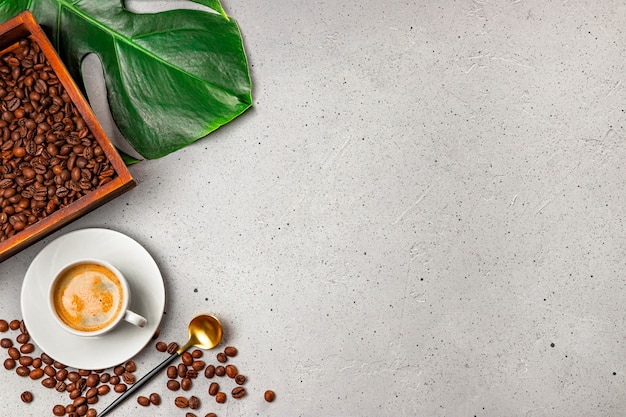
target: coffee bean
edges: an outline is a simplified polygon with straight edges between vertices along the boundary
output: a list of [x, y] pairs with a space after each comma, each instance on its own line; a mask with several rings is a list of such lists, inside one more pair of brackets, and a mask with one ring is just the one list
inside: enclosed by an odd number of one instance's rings
[[176, 342], [171, 342], [167, 347], [167, 352], [171, 354], [175, 353], [178, 350], [179, 346]]
[[73, 400], [81, 396], [81, 392], [79, 389], [75, 388], [71, 390], [70, 390], [69, 394], [69, 398]]
[[158, 351], [162, 352], [166, 352], [168, 347], [167, 344], [161, 341], [158, 341], [155, 346]]
[[168, 378], [172, 379], [177, 377], [178, 373], [177, 374], [177, 369], [175, 366], [171, 365], [170, 367], [169, 365], [166, 371]]
[[128, 372], [124, 372], [122, 375], [122, 378], [125, 383], [129, 385], [132, 385], [135, 381], [135, 377], [132, 373]]
[[3, 319], [0, 319], [0, 332], [4, 332], [8, 331], [9, 327], [9, 325], [7, 321]]
[[235, 376], [235, 381], [238, 385], [242, 385], [245, 384], [246, 380], [246, 378], [244, 375], [240, 374], [239, 374]]
[[53, 361], [53, 366], [58, 369], [65, 369], [66, 367], [67, 366], [57, 361]]
[[[81, 378], [80, 374], [76, 371], [71, 371], [65, 373], [67, 379], [71, 381], [72, 382], [76, 382], [80, 380]], [[56, 378], [60, 380], [58, 377]]]
[[185, 415], [185, 417], [197, 417], [197, 415], [193, 413], [189, 412], [188, 411]]
[[42, 366], [42, 362], [40, 358], [34, 358], [32, 362], [32, 366], [36, 368], [40, 368]]
[[91, 371], [89, 370], [83, 369], [79, 369], [78, 372], [80, 376], [87, 376], [91, 374]]
[[200, 371], [205, 368], [205, 362], [201, 360], [197, 360], [192, 363], [192, 368], [197, 371]]
[[226, 399], [227, 398], [225, 393], [223, 392], [218, 392], [215, 397], [216, 402], [221, 403], [225, 403]]
[[234, 398], [239, 399], [243, 397], [246, 393], [245, 388], [244, 388], [240, 386], [239, 387], [235, 387], [231, 392], [231, 394], [233, 397]]
[[14, 369], [16, 365], [16, 361], [12, 358], [6, 358], [4, 362], [4, 367], [6, 370], [10, 370]]
[[13, 341], [9, 338], [4, 338], [0, 339], [0, 347], [5, 348], [9, 348], [13, 346]]
[[99, 396], [102, 396], [108, 394], [110, 391], [110, 386], [106, 385], [101, 385], [97, 387], [97, 392]]
[[88, 376], [87, 379], [86, 383], [88, 387], [95, 387], [100, 381], [100, 377], [96, 374], [92, 374]]
[[269, 402], [273, 402], [275, 398], [275, 394], [274, 391], [270, 390], [266, 390], [264, 394], [264, 397], [265, 401]]
[[98, 391], [96, 387], [91, 387], [86, 391], [85, 396], [87, 399], [91, 398], [97, 395], [98, 393]]
[[33, 399], [33, 395], [32, 393], [28, 391], [24, 391], [21, 395], [21, 400], [25, 403], [30, 403]]
[[198, 374], [198, 372], [194, 369], [188, 369], [186, 373], [186, 378], [193, 379], [197, 378]]
[[135, 372], [137, 368], [135, 362], [131, 360], [132, 361], [128, 361], [125, 365], [125, 371], [130, 373]]
[[215, 382], [212, 382], [209, 387], [208, 390], [208, 394], [212, 396], [215, 396], [219, 391], [219, 384]]
[[30, 374], [30, 370], [27, 367], [23, 366], [18, 366], [16, 369], [16, 374], [22, 377], [25, 377], [29, 375]]
[[180, 363], [177, 368], [177, 373], [178, 377], [182, 378], [185, 377], [187, 371], [187, 367], [184, 364]]
[[238, 352], [236, 348], [232, 346], [227, 346], [224, 350], [224, 354], [230, 357], [232, 357], [236, 356]]
[[182, 390], [187, 391], [191, 389], [192, 385], [191, 379], [185, 377], [181, 379], [180, 385]]
[[76, 408], [76, 414], [79, 416], [85, 416], [88, 409], [88, 405], [86, 403], [81, 405]]
[[198, 409], [200, 406], [200, 401], [198, 397], [192, 395], [189, 399], [189, 408], [194, 409]]
[[151, 393], [149, 397], [150, 402], [155, 405], [157, 405], [157, 406], [161, 404], [161, 398], [159, 394], [155, 393]]
[[172, 391], [176, 391], [180, 389], [180, 382], [174, 379], [171, 379], [170, 381], [169, 379], [166, 385], [168, 389]]
[[27, 343], [30, 339], [30, 337], [28, 333], [22, 333], [16, 337], [16, 341], [21, 344]]
[[26, 322], [25, 324], [24, 320], [20, 320], [20, 332], [23, 334], [28, 334], [28, 329], [26, 329]]
[[110, 374], [105, 372], [106, 373], [102, 373], [99, 378], [101, 383], [105, 383], [109, 382], [110, 376]]
[[218, 416], [214, 413], [208, 413], [204, 416], [207, 417], [216, 417]]
[[9, 328], [12, 330], [18, 330], [20, 326], [20, 321], [18, 320], [11, 320], [9, 324]]
[[215, 368], [215, 375], [219, 376], [220, 377], [224, 376], [226, 372], [224, 367], [220, 365]]
[[215, 366], [213, 365], [208, 365], [205, 370], [204, 373], [205, 377], [209, 379], [213, 378], [215, 375]]
[[127, 387], [127, 385], [122, 383], [119, 383], [114, 386], [114, 391], [118, 393], [122, 393], [122, 392], [126, 391]]
[[176, 397], [174, 402], [177, 408], [186, 408], [189, 406], [189, 402], [187, 398], [186, 397], [178, 396], [180, 397]]
[[146, 407], [150, 405], [150, 401], [148, 397], [143, 396], [139, 396], [137, 399], [138, 404], [142, 406]]
[[33, 361], [33, 358], [29, 356], [25, 355], [19, 358], [19, 363], [24, 366], [31, 366]]
[[61, 392], [65, 392], [67, 388], [67, 385], [62, 381], [57, 381], [55, 387], [54, 387], [56, 391]]
[[119, 365], [115, 367], [114, 366], [113, 372], [115, 375], [120, 376], [125, 372], [125, 370], [124, 366], [120, 365]]
[[115, 385], [119, 384], [121, 380], [119, 376], [115, 375], [112, 375], [109, 379], [109, 384], [114, 385]]
[[50, 377], [49, 377], [42, 379], [41, 384], [45, 387], [51, 389], [56, 387], [57, 383], [57, 382], [54, 378]]
[[[63, 381], [68, 378], [68, 374], [69, 376], [67, 369], [60, 369], [56, 371], [56, 375], [55, 376], [58, 381]], [[72, 378], [69, 380], [74, 381], [77, 379]], [[75, 376], [78, 377], [78, 375]]]
[[228, 359], [226, 355], [222, 352], [221, 352], [217, 354], [216, 357], [218, 361], [218, 362], [223, 363], [227, 362]]
[[91, 408], [89, 410], [88, 408], [86, 415], [85, 413], [85, 417], [96, 417], [97, 415], [97, 411], [95, 409]]
[[66, 414], [65, 407], [62, 405], [58, 404], [54, 406], [52, 411], [54, 415], [60, 417], [65, 415]]
[[203, 351], [199, 349], [196, 349], [192, 351], [192, 357], [195, 359], [201, 358], [203, 355]]
[[23, 344], [20, 348], [20, 352], [26, 354], [28, 354], [34, 352], [35, 348], [35, 346], [31, 343], [25, 343], [27, 344]]
[[191, 366], [193, 362], [193, 358], [190, 352], [184, 352], [181, 356], [182, 363], [187, 366]]
[[238, 374], [238, 372], [237, 368], [233, 365], [230, 364], [225, 367], [225, 372], [228, 377], [233, 378]]

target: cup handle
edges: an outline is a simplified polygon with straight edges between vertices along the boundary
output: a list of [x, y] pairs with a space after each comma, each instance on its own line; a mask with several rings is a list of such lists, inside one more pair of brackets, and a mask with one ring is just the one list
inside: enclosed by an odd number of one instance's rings
[[147, 319], [142, 316], [137, 314], [130, 310], [127, 310], [124, 316], [124, 320], [136, 326], [143, 328], [147, 322]]

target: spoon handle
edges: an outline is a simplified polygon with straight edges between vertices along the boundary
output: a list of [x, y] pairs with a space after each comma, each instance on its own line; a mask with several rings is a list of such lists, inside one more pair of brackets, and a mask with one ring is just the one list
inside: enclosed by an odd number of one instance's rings
[[118, 405], [131, 396], [146, 383], [168, 366], [173, 360], [179, 356], [179, 352], [174, 352], [160, 364], [132, 385], [120, 396], [101, 412], [98, 413], [98, 417], [104, 417]]

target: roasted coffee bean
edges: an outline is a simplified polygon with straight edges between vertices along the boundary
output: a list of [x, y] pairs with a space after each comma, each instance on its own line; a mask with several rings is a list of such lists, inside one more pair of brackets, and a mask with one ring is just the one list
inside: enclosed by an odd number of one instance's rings
[[98, 391], [96, 387], [90, 387], [85, 393], [85, 397], [88, 399], [93, 397], [97, 395], [98, 393]]
[[54, 362], [51, 357], [44, 353], [43, 352], [40, 356], [43, 363], [47, 364], [48, 365], [52, 365]]
[[73, 401], [72, 405], [77, 408], [86, 403], [87, 402], [87, 398], [86, 398], [81, 395], [81, 396], [74, 398], [74, 403]]
[[100, 381], [101, 383], [105, 383], [109, 382], [110, 376], [110, 374], [105, 372], [100, 375]]
[[223, 363], [227, 362], [228, 359], [226, 355], [222, 352], [221, 352], [216, 355], [216, 360], [217, 358], [218, 362]]
[[169, 346], [165, 343], [161, 341], [158, 341], [155, 346], [158, 351], [161, 352], [166, 352], [168, 347]]
[[23, 366], [18, 366], [16, 369], [16, 374], [22, 377], [25, 377], [29, 375], [30, 374], [30, 370], [27, 367]]
[[218, 416], [214, 413], [208, 413], [204, 416], [207, 417], [216, 417]]
[[177, 367], [177, 373], [178, 377], [182, 378], [185, 377], [187, 371], [187, 367], [184, 364], [180, 363]]
[[245, 388], [244, 388], [240, 386], [239, 387], [235, 387], [231, 392], [232, 397], [238, 399], [239, 399], [245, 396], [246, 393]]
[[275, 397], [275, 395], [274, 391], [270, 390], [266, 390], [264, 394], [264, 397], [265, 401], [270, 402], [274, 401]]
[[51, 377], [47, 377], [42, 380], [41, 383], [44, 387], [52, 389], [53, 388], [55, 388], [58, 381]]
[[61, 368], [63, 369], [58, 369], [55, 376], [58, 381], [63, 381], [68, 378], [68, 373], [67, 369]]
[[113, 372], [115, 375], [120, 376], [125, 372], [125, 370], [124, 366], [120, 365], [119, 365], [115, 367], [114, 366]]
[[6, 370], [10, 370], [14, 369], [16, 365], [16, 361], [12, 358], [6, 358], [4, 362], [4, 367]]
[[157, 406], [161, 404], [161, 398], [159, 394], [155, 393], [151, 393], [149, 397], [150, 402], [155, 405], [157, 405]]
[[191, 352], [193, 358], [196, 359], [201, 358], [203, 355], [203, 351], [199, 349], [196, 349]]
[[228, 377], [233, 378], [238, 374], [238, 370], [237, 369], [234, 365], [230, 364], [225, 367], [225, 372]]
[[240, 374], [239, 374], [235, 376], [235, 381], [238, 385], [242, 385], [245, 384], [246, 380], [246, 378], [244, 375]]
[[177, 377], [178, 376], [177, 369], [175, 366], [172, 365], [167, 367], [166, 373], [168, 377], [168, 378], [172, 379]]
[[105, 395], [109, 393], [110, 391], [110, 386], [108, 385], [101, 385], [97, 387], [97, 392], [99, 396]]
[[11, 320], [9, 324], [9, 328], [12, 330], [18, 330], [20, 326], [20, 321], [18, 320]]
[[198, 409], [200, 406], [200, 401], [198, 397], [192, 395], [189, 399], [189, 408], [194, 409]]
[[215, 375], [219, 376], [220, 377], [224, 376], [226, 372], [225, 373], [225, 368], [222, 366], [217, 366], [215, 369]]
[[219, 391], [219, 384], [215, 382], [212, 382], [209, 387], [208, 390], [208, 394], [212, 396], [215, 396]]
[[56, 391], [61, 392], [65, 392], [67, 388], [67, 386], [65, 382], [61, 381], [57, 381], [55, 387], [54, 387]]
[[16, 337], [16, 341], [21, 344], [27, 343], [30, 339], [30, 337], [28, 333], [21, 333]]
[[230, 357], [232, 357], [236, 356], [238, 352], [236, 348], [232, 346], [227, 346], [224, 350], [224, 354]]
[[88, 387], [95, 387], [100, 381], [100, 377], [96, 374], [90, 374], [87, 378], [87, 379], [86, 383]]
[[96, 404], [99, 400], [99, 398], [97, 395], [89, 398], [87, 398], [87, 404], [90, 405]]
[[193, 358], [190, 352], [184, 352], [181, 356], [182, 363], [187, 366], [191, 366], [193, 362]]
[[69, 398], [73, 400], [81, 396], [81, 391], [78, 389], [74, 389], [69, 392]]
[[215, 366], [213, 365], [208, 365], [205, 370], [204, 373], [205, 377], [209, 379], [213, 378], [215, 375]]
[[127, 385], [122, 383], [119, 383], [114, 386], [114, 391], [118, 393], [122, 393], [122, 392], [126, 391], [127, 387]]
[[88, 408], [86, 415], [85, 413], [85, 417], [96, 417], [97, 415], [97, 411], [95, 409], [91, 408], [89, 410]]
[[115, 375], [112, 375], [109, 380], [109, 384], [114, 385], [115, 385], [119, 384], [121, 380], [119, 376]]
[[82, 392], [84, 391], [87, 385], [86, 384], [86, 379], [84, 378], [79, 379], [81, 380], [76, 381], [76, 388]]
[[[3, 319], [0, 319], [0, 332], [4, 332], [8, 331], [9, 327], [9, 325], [7, 321]], [[8, 198], [10, 196], [5, 196], [5, 198]]]
[[198, 372], [194, 369], [188, 369], [186, 373], [186, 378], [193, 379], [197, 378], [198, 374]]
[[85, 416], [88, 409], [88, 407], [87, 403], [81, 405], [76, 408], [76, 414], [81, 417]]
[[150, 405], [150, 401], [148, 397], [142, 396], [140, 396], [136, 398], [139, 405], [146, 407]]
[[91, 374], [91, 371], [89, 370], [83, 369], [79, 369], [78, 371], [79, 375], [83, 376], [87, 376]]
[[33, 361], [33, 358], [29, 356], [25, 355], [24, 355], [20, 357], [19, 360], [20, 365], [27, 366], [31, 366]]
[[135, 380], [135, 375], [129, 372], [124, 372], [122, 375], [122, 379], [126, 384], [130, 385], [134, 384]]
[[197, 371], [200, 371], [205, 368], [205, 362], [201, 360], [197, 360], [192, 363], [192, 368]]
[[189, 412], [188, 411], [185, 415], [185, 417], [197, 417], [197, 415], [193, 413]]
[[175, 398], [174, 403], [178, 408], [186, 408], [189, 406], [189, 402], [187, 398], [182, 396], [179, 396]]
[[176, 391], [180, 389], [180, 381], [173, 379], [168, 380], [168, 381], [166, 385], [168, 389], [172, 391]]
[[191, 379], [185, 377], [181, 379], [180, 385], [182, 390], [186, 391], [190, 390], [192, 386], [192, 382]]
[[33, 399], [33, 395], [32, 393], [28, 391], [24, 391], [21, 395], [21, 400], [25, 403], [30, 403]]
[[32, 364], [33, 367], [36, 368], [41, 368], [42, 364], [42, 362], [40, 358], [34, 358]]
[[20, 352], [26, 354], [28, 354], [34, 352], [35, 348], [33, 344], [31, 343], [25, 343], [27, 344], [23, 344], [20, 348]]
[[225, 403], [226, 399], [227, 398], [225, 393], [220, 391], [220, 392], [217, 393], [215, 397], [216, 402], [221, 403]]
[[13, 341], [9, 338], [4, 338], [0, 339], [0, 347], [5, 348], [9, 348], [13, 346]]
[[125, 365], [125, 371], [130, 373], [135, 372], [137, 368], [135, 362], [131, 360], [132, 361], [128, 361]]
[[65, 407], [62, 405], [58, 404], [54, 406], [52, 411], [54, 415], [60, 417], [65, 415], [66, 414]]
[[171, 342], [167, 347], [167, 352], [171, 354], [175, 353], [178, 349], [179, 347], [178, 343], [174, 342]]

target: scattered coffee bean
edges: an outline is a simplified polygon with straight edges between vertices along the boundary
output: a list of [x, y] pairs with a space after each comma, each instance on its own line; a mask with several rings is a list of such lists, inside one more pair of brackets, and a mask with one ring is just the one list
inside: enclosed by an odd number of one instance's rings
[[5, 348], [9, 348], [13, 346], [13, 341], [9, 338], [4, 338], [0, 339], [0, 347]]
[[120, 376], [125, 372], [125, 370], [124, 366], [120, 365], [119, 365], [115, 367], [114, 366], [113, 372], [115, 375]]
[[135, 375], [129, 372], [125, 372], [122, 374], [122, 378], [125, 383], [129, 385], [130, 385], [134, 384], [135, 380]]
[[161, 341], [158, 341], [155, 346], [157, 351], [162, 352], [166, 352], [168, 347], [167, 344]]
[[29, 374], [30, 378], [33, 380], [37, 380], [41, 378], [44, 374], [42, 369], [40, 368], [36, 368], [32, 370], [31, 370]]
[[225, 367], [225, 372], [228, 377], [233, 378], [238, 374], [238, 370], [237, 369], [234, 365], [230, 364]]
[[219, 376], [220, 377], [224, 376], [226, 372], [224, 367], [220, 365], [215, 368], [215, 375]]
[[64, 416], [66, 413], [65, 407], [62, 405], [58, 404], [54, 406], [52, 411], [54, 415], [60, 417], [60, 416]]
[[205, 368], [205, 362], [201, 360], [196, 360], [198, 361], [193, 361], [191, 367], [196, 371], [200, 371]]
[[192, 385], [191, 379], [184, 377], [186, 378], [182, 378], [180, 384], [181, 389], [185, 391], [189, 391], [191, 389]]
[[85, 416], [88, 409], [88, 405], [86, 404], [82, 404], [76, 408], [76, 414], [79, 416]]
[[116, 385], [120, 383], [120, 377], [116, 375], [112, 375], [109, 379], [109, 381], [108, 381], [110, 385]]
[[29, 391], [24, 391], [21, 395], [21, 399], [24, 403], [28, 403], [32, 402], [33, 398], [33, 394]]
[[91, 374], [91, 371], [89, 370], [84, 369], [80, 369], [77, 371], [80, 376], [87, 376]]
[[19, 363], [24, 366], [31, 366], [33, 361], [33, 358], [29, 356], [25, 355], [19, 358]]
[[150, 401], [148, 397], [143, 396], [139, 396], [137, 399], [138, 404], [142, 406], [146, 407], [150, 405]]
[[52, 359], [50, 356], [44, 353], [43, 352], [40, 356], [41, 359], [43, 363], [44, 363], [47, 365], [52, 365], [54, 361]]
[[122, 393], [122, 392], [126, 391], [127, 387], [127, 385], [122, 383], [119, 383], [114, 386], [114, 391], [118, 393]]
[[174, 342], [171, 342], [167, 347], [167, 352], [171, 354], [175, 353], [178, 349], [179, 347], [178, 343]]
[[166, 385], [168, 389], [172, 391], [176, 391], [180, 389], [180, 382], [174, 379], [169, 379]]
[[194, 409], [198, 409], [200, 406], [200, 401], [198, 397], [192, 395], [189, 399], [189, 408]]
[[4, 367], [6, 370], [10, 370], [14, 369], [16, 365], [16, 361], [12, 358], [6, 358], [4, 362]]
[[20, 326], [20, 321], [18, 320], [11, 320], [9, 324], [9, 328], [12, 330], [18, 330]]
[[187, 366], [191, 366], [193, 362], [193, 358], [190, 352], [184, 352], [181, 356], [182, 363]]
[[102, 373], [99, 378], [100, 382], [101, 383], [105, 383], [109, 382], [110, 378], [111, 377], [109, 373], [105, 372], [106, 373]]
[[227, 362], [228, 359], [226, 355], [222, 352], [221, 352], [216, 355], [216, 360], [217, 358], [218, 362], [223, 363]]
[[34, 352], [35, 348], [35, 346], [31, 343], [26, 343], [21, 346], [19, 350], [20, 350], [21, 353], [28, 354]]
[[197, 417], [196, 414], [189, 412], [188, 411], [185, 415], [185, 417]]
[[110, 391], [110, 386], [108, 385], [101, 385], [97, 387], [97, 392], [99, 396], [102, 396], [108, 394]]
[[193, 379], [197, 378], [198, 374], [198, 372], [194, 369], [188, 369], [186, 373], [186, 378]]
[[21, 344], [27, 343], [30, 339], [30, 337], [28, 333], [22, 333], [16, 337], [16, 341]]
[[58, 369], [65, 369], [66, 367], [67, 366], [57, 361], [53, 361], [53, 366]]
[[189, 402], [187, 398], [182, 396], [179, 396], [175, 398], [174, 404], [179, 408], [186, 408], [189, 406]]
[[67, 388], [67, 385], [62, 381], [57, 381], [55, 387], [54, 387], [57, 392], [65, 392]]
[[203, 355], [203, 351], [199, 349], [196, 349], [191, 352], [193, 358], [196, 359], [201, 358]]
[[16, 372], [18, 376], [24, 377], [28, 376], [30, 374], [30, 370], [27, 367], [23, 366], [19, 366], [16, 368]]
[[153, 404], [158, 406], [159, 405], [161, 404], [161, 398], [159, 394], [155, 393], [151, 393], [149, 397], [149, 401]]
[[7, 352], [10, 358], [17, 360], [21, 357], [21, 353], [20, 352], [17, 348], [13, 347], [10, 347]]
[[239, 399], [245, 396], [246, 392], [244, 387], [238, 386], [239, 387], [235, 387], [231, 392], [232, 397], [233, 395], [233, 398]]
[[51, 389], [56, 387], [58, 381], [55, 379], [51, 377], [47, 377], [42, 380], [41, 383], [44, 387]]
[[5, 332], [9, 330], [9, 325], [7, 321], [3, 319], [0, 319], [0, 332]]
[[185, 377], [187, 371], [187, 367], [183, 363], [179, 363], [177, 367], [177, 373], [178, 377], [182, 378]]
[[126, 363], [124, 367], [126, 372], [132, 373], [136, 371], [137, 369], [135, 362], [131, 360]]
[[86, 391], [85, 396], [88, 400], [89, 399], [97, 395], [98, 393], [98, 391], [96, 387], [91, 387]]
[[244, 385], [246, 381], [246, 377], [244, 375], [240, 374], [239, 374], [235, 376], [235, 380], [236, 384], [240, 385]]
[[96, 417], [97, 415], [97, 411], [95, 409], [91, 408], [89, 410], [88, 408], [86, 415], [85, 413], [85, 417]]
[[275, 394], [274, 391], [270, 390], [266, 390], [264, 394], [264, 397], [265, 401], [269, 402], [273, 402], [275, 398]]
[[238, 352], [236, 348], [232, 346], [227, 346], [224, 350], [224, 354], [230, 357], [232, 357], [236, 356]]
[[168, 377], [168, 378], [173, 379], [177, 377], [178, 376], [177, 367], [172, 365], [167, 367], [166, 373]]
[[95, 387], [100, 381], [100, 377], [97, 375], [99, 374], [92, 374], [87, 377], [86, 384], [89, 387]]
[[32, 366], [36, 368], [40, 368], [42, 366], [42, 362], [40, 358], [34, 358], [32, 362]]
[[214, 413], [208, 413], [204, 416], [207, 417], [216, 417], [218, 416]]
[[223, 392], [218, 392], [215, 397], [216, 402], [221, 403], [225, 403], [226, 399], [227, 398], [225, 393]]
[[214, 377], [215, 375], [215, 366], [213, 365], [208, 365], [205, 370], [204, 373], [205, 377], [208, 379], [210, 379]]
[[73, 406], [77, 408], [82, 405], [86, 403], [87, 398], [83, 396], [79, 396], [75, 398], [72, 404]]
[[208, 390], [208, 394], [212, 396], [215, 396], [219, 391], [219, 384], [215, 382], [212, 382], [209, 387]]
[[67, 377], [68, 379], [68, 371], [65, 369], [60, 369], [56, 371], [56, 376], [55, 376], [58, 381], [64, 381]]

